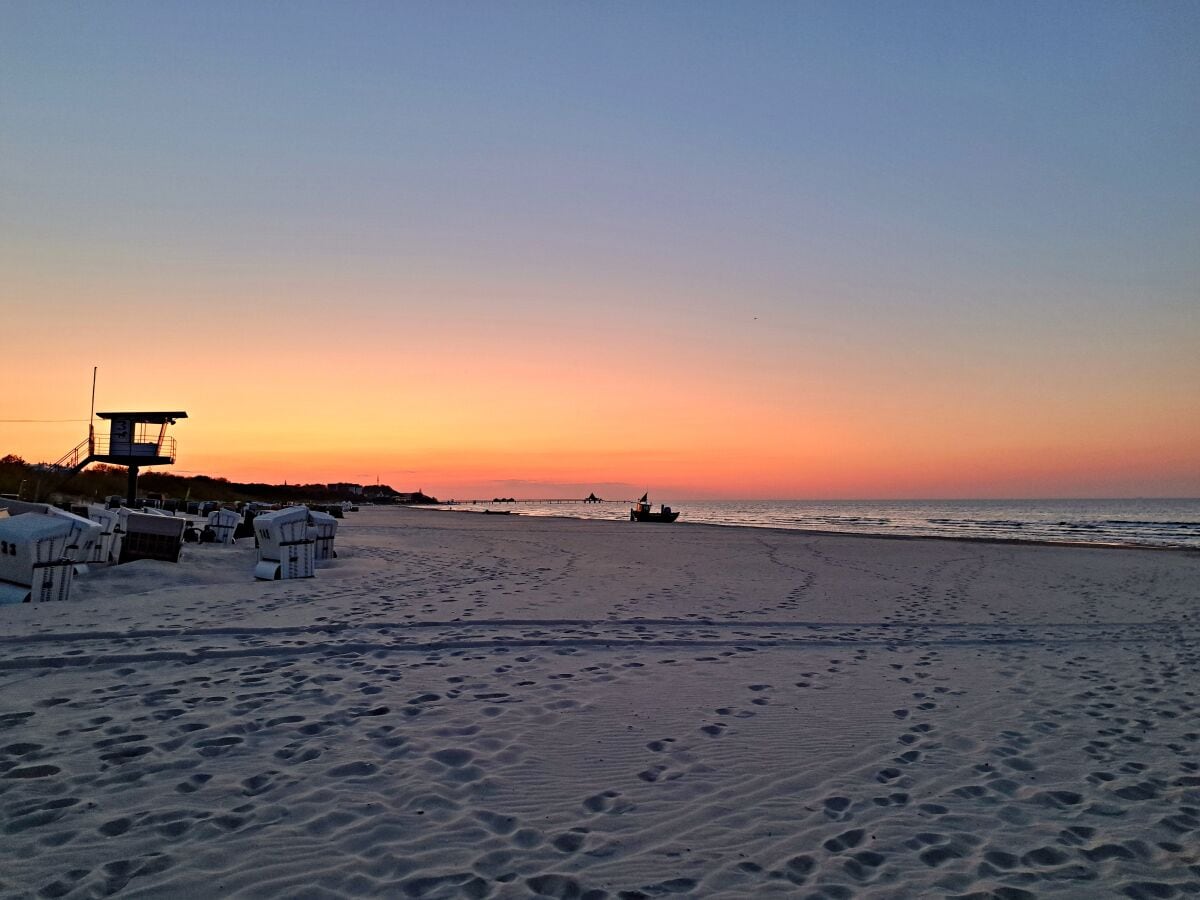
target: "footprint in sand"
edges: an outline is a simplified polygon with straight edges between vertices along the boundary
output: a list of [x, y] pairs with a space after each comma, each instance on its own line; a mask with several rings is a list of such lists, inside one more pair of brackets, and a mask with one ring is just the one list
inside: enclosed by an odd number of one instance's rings
[[13, 756], [27, 756], [43, 749], [43, 745], [34, 743], [15, 743], [0, 749], [0, 755]]
[[563, 853], [568, 854], [577, 852], [583, 845], [589, 830], [584, 828], [575, 828], [557, 837], [551, 842], [553, 847]]
[[474, 757], [474, 753], [468, 749], [460, 748], [449, 748], [433, 752], [430, 756], [441, 764], [450, 768], [459, 768], [468, 764]]
[[330, 768], [325, 774], [328, 778], [340, 778], [363, 777], [371, 775], [378, 771], [378, 767], [371, 763], [363, 761], [359, 761]]
[[512, 842], [523, 849], [531, 849], [540, 845], [544, 839], [542, 834], [537, 830], [530, 828], [523, 828], [516, 831], [512, 836]]
[[198, 790], [206, 783], [211, 780], [212, 776], [204, 773], [199, 773], [191, 775], [188, 781], [182, 782], [176, 785], [176, 791], [183, 793], [192, 793]]
[[849, 808], [851, 804], [851, 800], [843, 796], [834, 796], [825, 799], [823, 802], [825, 810], [827, 814], [840, 814]]
[[[784, 873], [785, 877], [794, 884], [799, 885], [803, 884], [816, 867], [816, 861], [810, 856], [801, 854], [789, 859], [785, 866]], [[757, 867], [760, 872], [762, 867]]]
[[484, 810], [475, 813], [475, 817], [491, 831], [499, 835], [509, 835], [516, 829], [518, 822], [516, 816], [503, 815]]
[[865, 835], [864, 829], [858, 828], [844, 832], [836, 837], [828, 839], [823, 843], [823, 847], [831, 853], [835, 853], [854, 848], [860, 845]]
[[583, 888], [577, 880], [568, 876], [557, 874], [543, 874], [526, 879], [526, 885], [534, 895], [556, 898], [579, 898], [579, 900], [600, 900], [608, 895], [606, 891], [600, 890], [590, 890]]
[[200, 756], [213, 757], [225, 754], [233, 747], [244, 742], [241, 737], [231, 736], [199, 740], [195, 745]]
[[855, 853], [843, 863], [843, 867], [848, 874], [860, 881], [868, 881], [876, 875], [875, 871], [886, 862], [886, 856], [874, 851], [864, 850]]
[[8, 779], [37, 779], [49, 777], [57, 774], [62, 771], [59, 767], [47, 764], [13, 768], [4, 773], [2, 777]]
[[619, 792], [611, 790], [590, 796], [583, 801], [583, 805], [588, 811], [594, 813], [610, 811], [614, 806], [613, 801], [620, 796]]

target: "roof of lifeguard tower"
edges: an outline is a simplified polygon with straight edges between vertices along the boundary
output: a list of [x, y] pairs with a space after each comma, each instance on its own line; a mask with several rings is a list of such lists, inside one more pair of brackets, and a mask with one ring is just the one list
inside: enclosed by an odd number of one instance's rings
[[132, 411], [128, 412], [99, 412], [95, 414], [101, 419], [124, 419], [143, 423], [162, 424], [174, 424], [176, 419], [184, 419], [188, 417], [186, 412], [180, 411]]

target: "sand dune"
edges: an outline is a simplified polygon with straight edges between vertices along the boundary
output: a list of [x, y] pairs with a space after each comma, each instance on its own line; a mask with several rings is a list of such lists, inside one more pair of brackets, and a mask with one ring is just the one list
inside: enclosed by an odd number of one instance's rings
[[955, 897], [1170, 897], [1200, 893], [1199, 554], [890, 540], [751, 530], [370, 510], [346, 519], [338, 536], [340, 559], [308, 582], [253, 583], [250, 547], [188, 546], [180, 566], [139, 562], [81, 578], [71, 603], [0, 607], [0, 896], [336, 896], [633, 898], [670, 896]]

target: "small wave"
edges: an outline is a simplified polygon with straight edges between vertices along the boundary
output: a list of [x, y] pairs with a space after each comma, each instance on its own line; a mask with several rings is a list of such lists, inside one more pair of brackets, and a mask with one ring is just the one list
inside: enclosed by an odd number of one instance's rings
[[1024, 528], [1028, 523], [1013, 520], [979, 519], [930, 518], [925, 521], [933, 524], [959, 526], [957, 527], [977, 527], [1014, 528]]
[[891, 520], [886, 518], [876, 518], [857, 516], [800, 516], [793, 519], [798, 522], [818, 523], [834, 525], [878, 525], [882, 526], [891, 524]]
[[1149, 528], [1168, 530], [1178, 529], [1188, 531], [1200, 531], [1200, 522], [1184, 522], [1153, 520], [1144, 521], [1135, 520], [1109, 519], [1102, 520], [1102, 524], [1124, 527]]

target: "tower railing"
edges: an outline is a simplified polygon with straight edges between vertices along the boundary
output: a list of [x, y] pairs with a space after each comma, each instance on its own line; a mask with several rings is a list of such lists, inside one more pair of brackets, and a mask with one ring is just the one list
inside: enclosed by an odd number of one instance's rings
[[93, 458], [114, 457], [135, 459], [142, 458], [169, 459], [172, 464], [176, 460], [176, 440], [172, 437], [166, 436], [149, 441], [113, 442], [108, 435], [93, 435], [79, 443], [53, 464], [55, 468], [75, 469]]
[[55, 468], [74, 468], [78, 465], [85, 459], [92, 454], [91, 447], [94, 438], [89, 437], [73, 448], [51, 465]]

